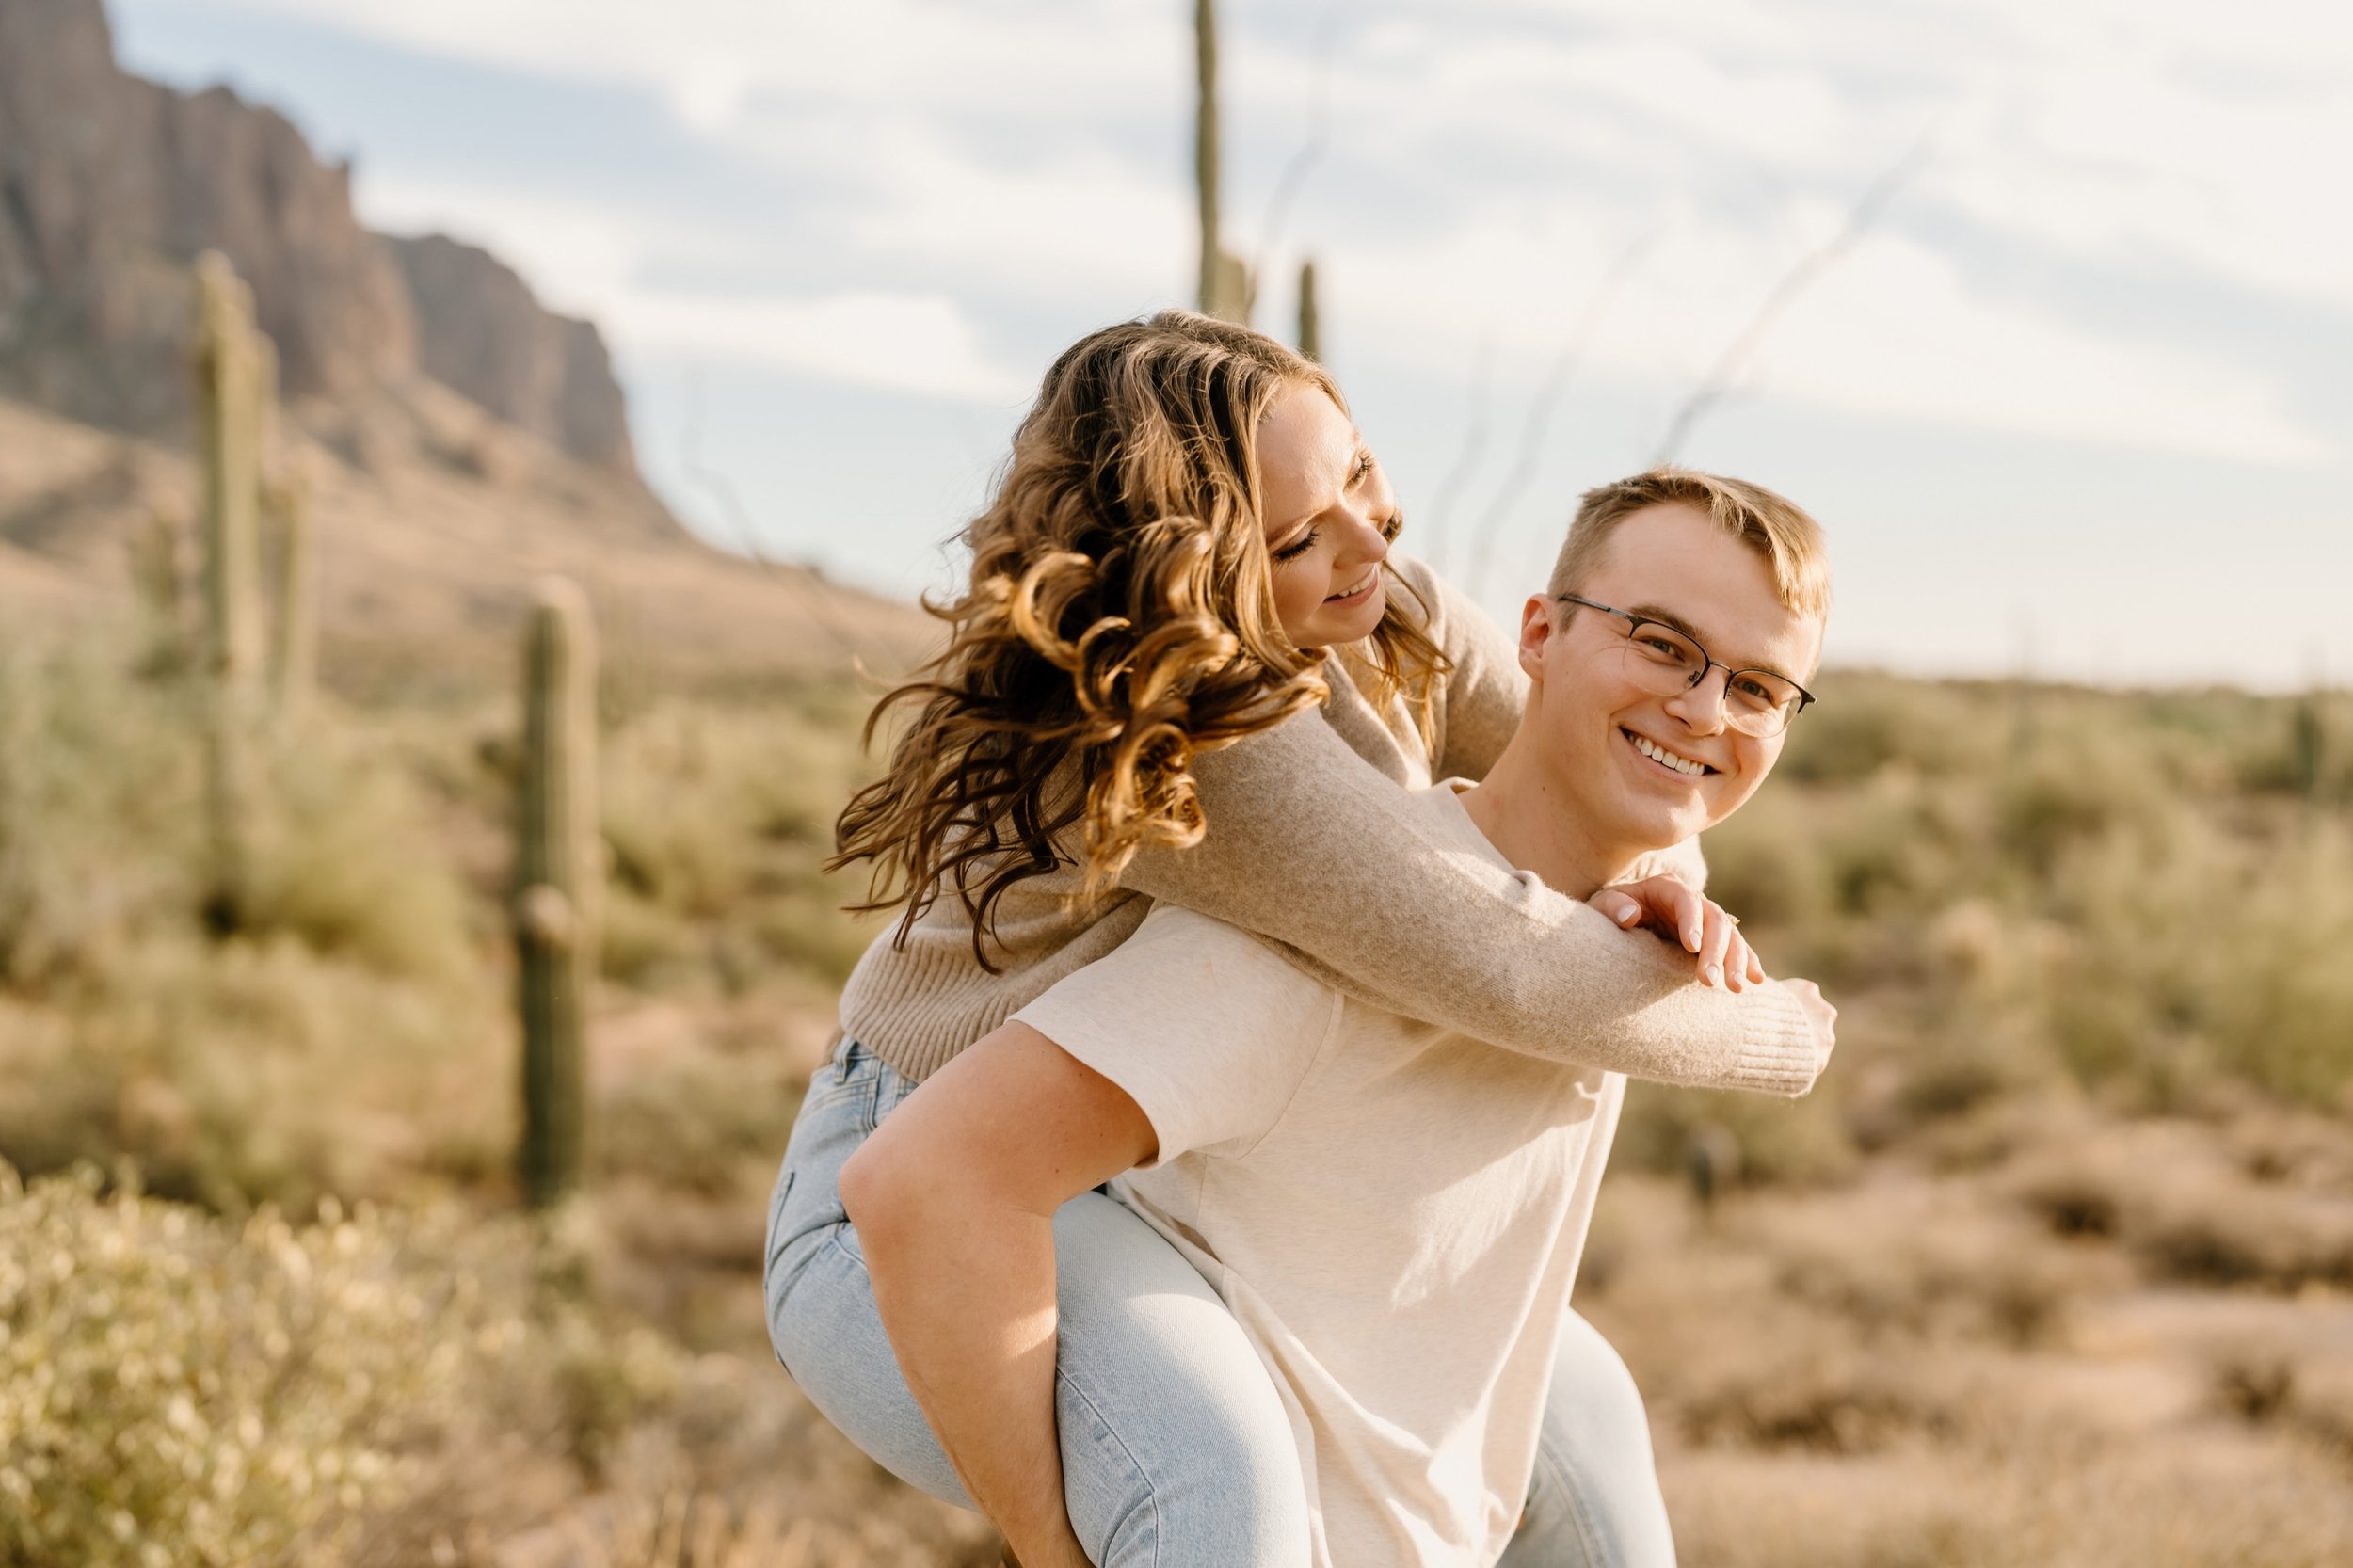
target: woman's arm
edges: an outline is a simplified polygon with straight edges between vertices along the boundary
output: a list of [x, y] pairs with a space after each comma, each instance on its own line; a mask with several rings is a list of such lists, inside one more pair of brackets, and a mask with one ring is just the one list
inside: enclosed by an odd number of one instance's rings
[[1513, 640], [1469, 600], [1423, 563], [1392, 556], [1392, 564], [1427, 609], [1429, 633], [1446, 653], [1451, 666], [1439, 694], [1439, 725], [1433, 766], [1434, 776], [1482, 779], [1516, 730], [1529, 686]]
[[912, 1391], [969, 1495], [1004, 1534], [1025, 1568], [1087, 1568], [1088, 1560], [1068, 1523], [1055, 1417], [1056, 1291], [1052, 1217], [1063, 1202], [1155, 1157], [1153, 1126], [1129, 1096], [1026, 1024], [1009, 1023], [958, 1055], [892, 1113], [848, 1161], [840, 1179], [842, 1203], [860, 1238], [878, 1307]]
[[[1309, 713], [1197, 759], [1193, 772], [1209, 832], [1190, 849], [1141, 851], [1121, 877], [1123, 887], [1213, 916], [1285, 945], [1306, 970], [1369, 1002], [1522, 1052], [1595, 1065], [1657, 1080], [1793, 1095], [1811, 1087], [1828, 1042], [1798, 991], [1772, 981], [1737, 993], [1696, 984], [1692, 957], [1641, 932], [1621, 931], [1597, 911], [1459, 849], [1397, 783], [1369, 765], [1319, 715]], [[1442, 640], [1459, 665], [1446, 700], [1439, 747], [1443, 769], [1480, 774], [1510, 732], [1497, 722], [1505, 704], [1517, 723], [1516, 668], [1477, 652], [1478, 637], [1462, 617], [1478, 614], [1437, 588], [1431, 596], [1448, 617]], [[1695, 883], [1698, 870], [1677, 862], [1675, 872]]]

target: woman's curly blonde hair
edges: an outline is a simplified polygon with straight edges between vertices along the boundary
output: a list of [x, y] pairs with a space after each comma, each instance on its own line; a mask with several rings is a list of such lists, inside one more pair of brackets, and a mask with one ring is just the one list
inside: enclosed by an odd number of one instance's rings
[[[870, 741], [892, 710], [915, 706], [882, 777], [855, 795], [839, 819], [833, 868], [869, 861], [873, 882], [861, 911], [906, 905], [898, 938], [952, 885], [971, 918], [976, 956], [992, 969], [984, 942], [994, 904], [1018, 881], [1080, 864], [1089, 895], [1109, 888], [1143, 845], [1190, 846], [1205, 831], [1191, 768], [1195, 755], [1272, 727], [1325, 698], [1321, 651], [1295, 648], [1275, 616], [1256, 456], [1259, 421], [1286, 387], [1312, 384], [1345, 408], [1337, 387], [1320, 366], [1252, 329], [1183, 311], [1094, 332], [1055, 361], [1019, 428], [993, 501], [963, 533], [972, 556], [968, 586], [955, 600], [925, 607], [952, 629], [945, 652], [878, 703], [865, 729]], [[1428, 728], [1433, 686], [1447, 662], [1424, 629], [1428, 610], [1392, 572], [1388, 611], [1363, 650], [1382, 702], [1402, 696]]]

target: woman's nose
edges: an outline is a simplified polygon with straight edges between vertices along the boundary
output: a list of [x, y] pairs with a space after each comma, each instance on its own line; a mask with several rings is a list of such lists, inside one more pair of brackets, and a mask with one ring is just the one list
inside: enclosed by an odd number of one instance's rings
[[1391, 547], [1387, 530], [1368, 515], [1359, 513], [1352, 515], [1349, 525], [1348, 554], [1352, 564], [1377, 564], [1385, 560]]

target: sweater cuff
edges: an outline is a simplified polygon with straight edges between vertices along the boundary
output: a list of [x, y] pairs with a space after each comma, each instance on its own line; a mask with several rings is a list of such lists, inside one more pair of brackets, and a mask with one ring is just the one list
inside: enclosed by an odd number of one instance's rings
[[1725, 1086], [1737, 1089], [1790, 1097], [1806, 1095], [1819, 1076], [1819, 1060], [1813, 1025], [1803, 1007], [1786, 988], [1777, 985], [1756, 997], [1755, 1017], [1750, 1018], [1743, 1048]]

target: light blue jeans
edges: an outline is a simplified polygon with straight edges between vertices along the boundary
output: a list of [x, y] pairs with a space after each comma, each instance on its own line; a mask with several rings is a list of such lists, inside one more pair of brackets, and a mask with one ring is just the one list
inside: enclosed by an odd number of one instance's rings
[[[1306, 1498], [1289, 1425], [1268, 1372], [1225, 1306], [1196, 1271], [1130, 1210], [1098, 1192], [1077, 1196], [1056, 1215], [1059, 1320], [1057, 1409], [1069, 1519], [1097, 1568], [1306, 1568], [1309, 1560]], [[770, 1204], [765, 1269], [766, 1309], [776, 1355], [815, 1405], [869, 1455], [913, 1486], [958, 1506], [973, 1506], [904, 1384], [873, 1303], [867, 1267], [838, 1196], [838, 1175], [851, 1153], [915, 1087], [854, 1041], [813, 1077]], [[1574, 1312], [1566, 1318], [1523, 1523], [1497, 1568], [1672, 1568], [1674, 1558], [1641, 1400], [1621, 1358]]]

